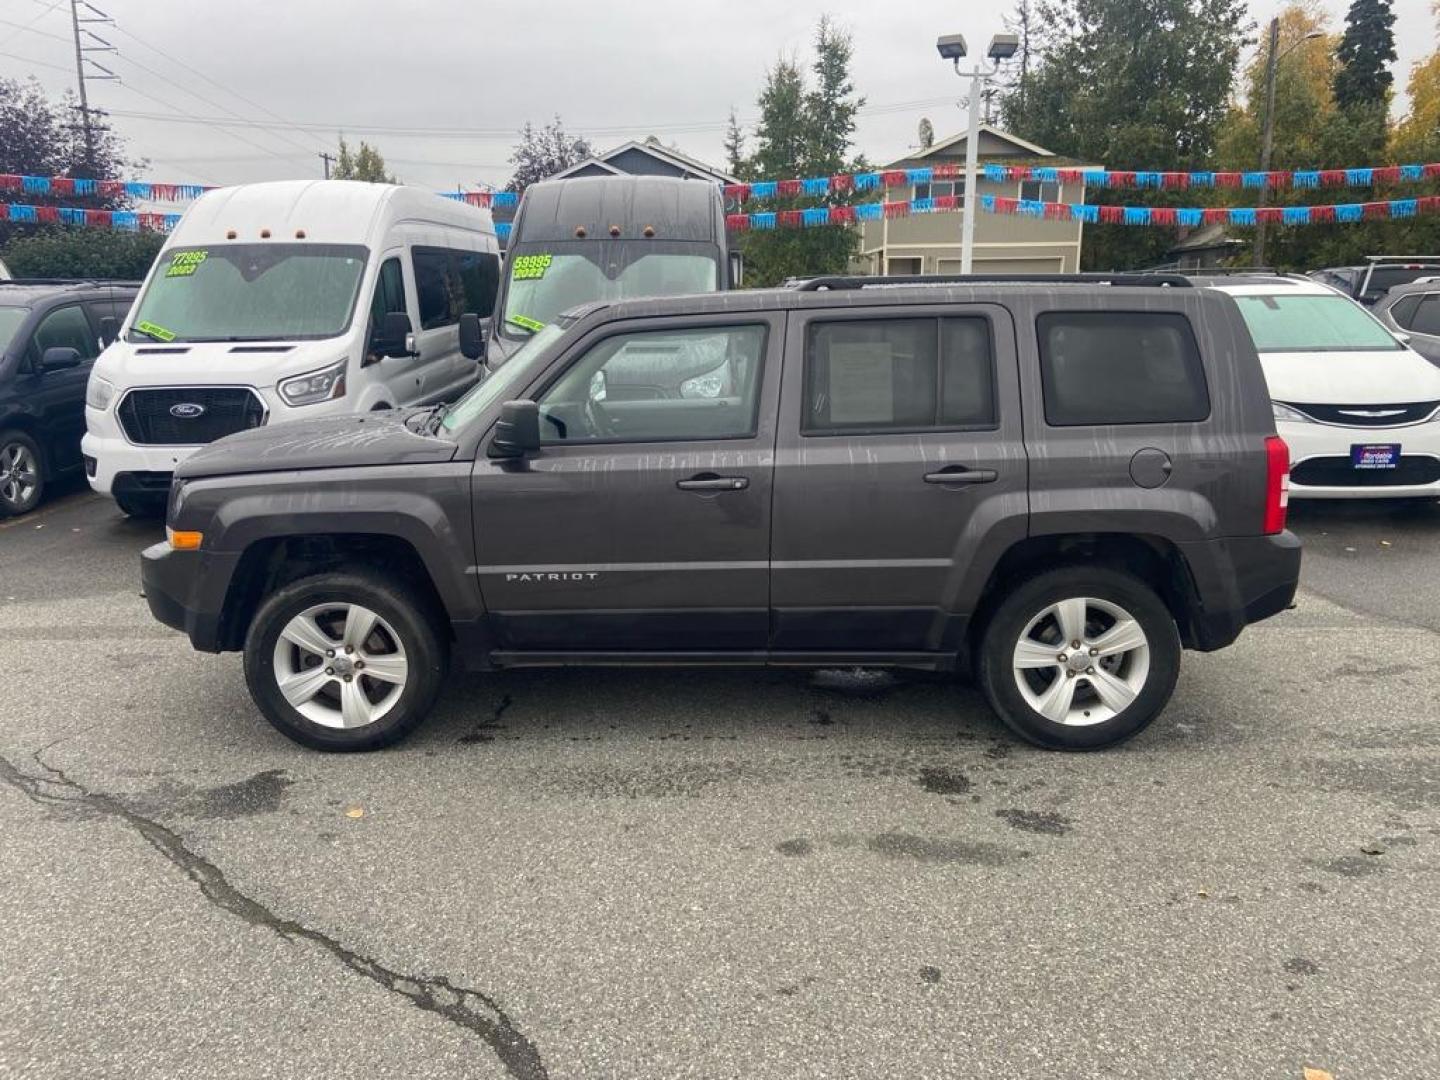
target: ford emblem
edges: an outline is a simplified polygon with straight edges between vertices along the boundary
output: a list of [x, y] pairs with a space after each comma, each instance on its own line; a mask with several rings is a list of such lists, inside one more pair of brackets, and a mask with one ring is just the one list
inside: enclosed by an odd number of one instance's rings
[[172, 417], [185, 420], [198, 418], [206, 412], [206, 406], [197, 403], [187, 402], [182, 402], [171, 405], [169, 412]]

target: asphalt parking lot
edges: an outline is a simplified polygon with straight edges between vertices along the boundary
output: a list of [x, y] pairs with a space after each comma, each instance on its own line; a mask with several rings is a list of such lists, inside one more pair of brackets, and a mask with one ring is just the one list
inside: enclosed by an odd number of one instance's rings
[[237, 656], [202, 656], [151, 618], [137, 595], [137, 552], [159, 536], [81, 488], [0, 527], [0, 1001], [0, 1074], [33, 1077], [1116, 1077], [1299, 1078], [1307, 1065], [1344, 1080], [1433, 1076], [1440, 963], [1440, 505], [1301, 506], [1291, 521], [1308, 542], [1301, 604], [1218, 655], [1188, 655], [1174, 704], [1147, 734], [1113, 752], [1073, 757], [1029, 750], [1000, 729], [974, 691], [935, 678], [827, 679], [789, 672], [535, 671], [453, 679], [438, 715], [400, 749], [368, 756], [326, 757], [289, 744], [251, 708]]

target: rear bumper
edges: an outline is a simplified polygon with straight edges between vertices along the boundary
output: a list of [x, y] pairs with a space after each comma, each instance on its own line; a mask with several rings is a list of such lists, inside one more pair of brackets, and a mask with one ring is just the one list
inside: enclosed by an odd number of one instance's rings
[[237, 561], [237, 556], [202, 552], [176, 551], [163, 541], [144, 550], [141, 557], [142, 589], [153, 617], [162, 623], [185, 633], [196, 650], [209, 652], [221, 652], [221, 619], [226, 592]]
[[1229, 538], [1178, 545], [1189, 566], [1195, 593], [1192, 599], [1190, 625], [1181, 629], [1185, 646], [1202, 651], [1211, 651], [1232, 644], [1246, 626], [1271, 617], [1291, 607], [1298, 587], [1302, 554], [1301, 541], [1288, 531], [1275, 536]]

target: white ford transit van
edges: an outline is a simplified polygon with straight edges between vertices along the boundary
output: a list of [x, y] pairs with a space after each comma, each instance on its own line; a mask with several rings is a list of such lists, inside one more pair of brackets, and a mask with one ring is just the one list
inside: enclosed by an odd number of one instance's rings
[[242, 429], [304, 418], [433, 403], [457, 396], [475, 382], [483, 370], [474, 344], [461, 351], [460, 321], [484, 326], [492, 314], [499, 277], [499, 250], [489, 212], [415, 188], [346, 181], [299, 181], [252, 184], [208, 192], [191, 206], [164, 246], [115, 342], [97, 359], [88, 383], [83, 455], [92, 488], [112, 495], [125, 513], [146, 516], [162, 513], [174, 467], [198, 447]]

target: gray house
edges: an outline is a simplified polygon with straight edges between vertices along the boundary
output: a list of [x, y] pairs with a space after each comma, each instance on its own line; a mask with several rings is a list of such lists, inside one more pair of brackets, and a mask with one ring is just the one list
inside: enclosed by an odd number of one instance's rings
[[[862, 245], [852, 268], [859, 273], [893, 275], [960, 273], [963, 213], [957, 211], [859, 223]], [[974, 234], [973, 272], [978, 273], [1030, 273], [1075, 272], [1079, 269], [1082, 223], [987, 213], [977, 213]], [[944, 164], [960, 167], [956, 178], [886, 190], [886, 201], [955, 196], [963, 205], [966, 135], [961, 133], [885, 166], [886, 170], [904, 170]], [[978, 148], [979, 163], [1084, 168], [1060, 159], [1050, 151], [988, 125], [981, 125]], [[978, 176], [978, 194], [1052, 202], [1085, 202], [1085, 191], [1082, 182], [988, 181]]]

